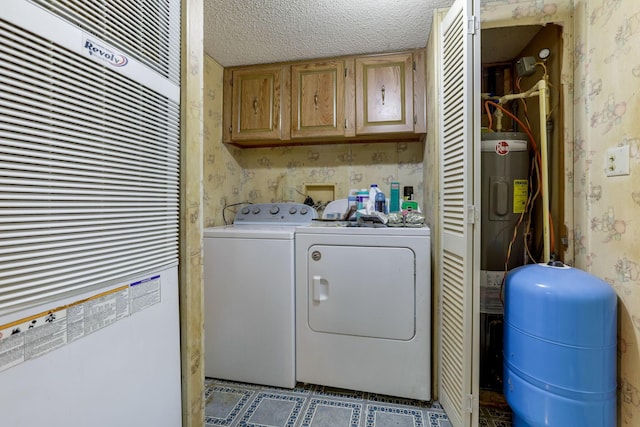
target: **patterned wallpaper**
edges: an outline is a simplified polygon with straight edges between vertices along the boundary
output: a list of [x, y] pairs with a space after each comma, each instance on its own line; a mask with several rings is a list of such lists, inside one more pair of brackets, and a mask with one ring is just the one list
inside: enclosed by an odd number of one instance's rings
[[[524, 25], [554, 22], [563, 26], [564, 51], [563, 90], [565, 101], [565, 175], [567, 226], [570, 230], [570, 249], [566, 261], [604, 279], [613, 286], [619, 297], [618, 394], [619, 426], [640, 426], [640, 262], [640, 187], [640, 93], [640, 2], [632, 0], [486, 0], [482, 2], [481, 18], [483, 26]], [[413, 185], [416, 194], [424, 200], [428, 218], [433, 219], [438, 196], [435, 190], [434, 171], [437, 166], [433, 147], [434, 135], [429, 134], [424, 151], [422, 144], [384, 143], [271, 148], [242, 150], [221, 145], [222, 68], [209, 58], [205, 60], [204, 225], [221, 225], [223, 205], [249, 200], [258, 202], [281, 200], [292, 185], [301, 190], [302, 183], [335, 183], [340, 198], [351, 188], [365, 187], [374, 182], [387, 189], [389, 181], [397, 178], [404, 185]], [[630, 149], [630, 176], [607, 178], [604, 173], [605, 149], [625, 145]], [[433, 118], [433, 106], [429, 104], [428, 117]]]
[[[571, 152], [574, 163], [573, 175], [569, 176], [574, 189], [575, 223], [573, 231], [576, 265], [604, 279], [613, 286], [619, 297], [619, 326], [618, 343], [619, 365], [619, 426], [640, 426], [640, 243], [640, 139], [640, 3], [636, 0], [590, 0], [575, 1], [574, 92], [575, 135]], [[630, 151], [630, 176], [605, 177], [606, 148], [628, 146]]]
[[205, 228], [224, 224], [222, 213], [224, 206], [240, 202], [246, 199], [242, 188], [246, 175], [239, 163], [241, 150], [222, 144], [223, 73], [223, 68], [209, 56], [205, 55], [204, 66], [204, 104], [203, 157], [204, 161], [203, 180], [203, 223]]
[[202, 155], [203, 107], [203, 35], [202, 0], [181, 0], [182, 15], [181, 48], [181, 126], [180, 169], [180, 253], [179, 276], [180, 329], [182, 384], [182, 426], [193, 427], [201, 425], [204, 414], [204, 400], [202, 391], [204, 387], [204, 336], [202, 332], [204, 327], [203, 286], [202, 274], [203, 270], [202, 235]]
[[[268, 202], [291, 201], [303, 203], [305, 184], [335, 184], [335, 199], [347, 197], [350, 189], [369, 188], [370, 184], [376, 183], [388, 197], [391, 181], [399, 181], [401, 186], [412, 185], [417, 196], [423, 192], [423, 144], [419, 142], [404, 143], [388, 142], [365, 144], [359, 143], [242, 149], [226, 146], [221, 143], [222, 97], [222, 67], [208, 56], [205, 63], [204, 188], [204, 225], [208, 227], [225, 224], [221, 214], [225, 205], [242, 202]], [[224, 218], [229, 222], [233, 217], [233, 209], [226, 209]], [[330, 200], [314, 200], [325, 203]]]
[[[640, 220], [640, 134], [640, 100], [638, 91], [640, 87], [640, 2], [632, 0], [487, 0], [482, 2], [481, 18], [483, 27], [491, 26], [557, 23], [563, 26], [564, 44], [563, 92], [565, 99], [565, 175], [567, 226], [570, 231], [570, 249], [566, 261], [607, 281], [617, 292], [619, 299], [618, 366], [618, 426], [640, 426], [640, 262]], [[605, 177], [605, 149], [626, 145], [630, 148], [630, 176]]]

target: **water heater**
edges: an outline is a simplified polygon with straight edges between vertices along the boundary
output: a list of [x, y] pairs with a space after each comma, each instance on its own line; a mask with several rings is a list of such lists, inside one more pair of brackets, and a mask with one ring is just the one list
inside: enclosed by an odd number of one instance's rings
[[[482, 366], [480, 384], [481, 388], [498, 391], [502, 390], [502, 354], [503, 308], [500, 296], [501, 283], [503, 278], [510, 243], [521, 214], [525, 211], [528, 194], [529, 158], [526, 134], [514, 132], [491, 132], [482, 134], [481, 141], [481, 267], [481, 323], [480, 354]], [[524, 252], [523, 225], [521, 223], [517, 237], [513, 243], [507, 264], [509, 270], [523, 264]]]

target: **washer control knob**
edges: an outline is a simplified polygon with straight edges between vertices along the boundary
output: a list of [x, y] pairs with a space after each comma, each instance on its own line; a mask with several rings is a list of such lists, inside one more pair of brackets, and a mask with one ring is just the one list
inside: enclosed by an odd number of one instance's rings
[[309, 212], [308, 208], [304, 207], [302, 209], [301, 207], [300, 213], [301, 215], [305, 215]]
[[245, 215], [249, 214], [250, 210], [250, 208], [248, 207], [244, 207], [241, 209], [241, 213], [244, 215]]
[[254, 215], [255, 213], [256, 215], [260, 213], [260, 211], [261, 211], [259, 207], [254, 207], [252, 211]]
[[280, 211], [280, 208], [279, 207], [274, 205], [270, 209], [270, 213], [275, 215], [276, 214]]
[[293, 215], [297, 212], [297, 208], [295, 207], [291, 207], [289, 210], [289, 214]]

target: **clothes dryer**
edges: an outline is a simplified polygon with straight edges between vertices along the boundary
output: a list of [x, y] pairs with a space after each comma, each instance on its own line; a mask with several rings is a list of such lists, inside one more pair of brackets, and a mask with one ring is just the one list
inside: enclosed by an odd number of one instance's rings
[[316, 227], [297, 227], [295, 241], [296, 263], [296, 376], [298, 381], [422, 400], [431, 400], [431, 328], [430, 231], [428, 227], [418, 228]]

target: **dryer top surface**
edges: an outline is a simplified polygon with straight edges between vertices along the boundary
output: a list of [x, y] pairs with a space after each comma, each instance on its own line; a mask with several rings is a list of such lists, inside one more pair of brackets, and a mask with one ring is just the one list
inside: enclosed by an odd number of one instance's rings
[[333, 227], [329, 226], [310, 226], [296, 227], [296, 235], [310, 234], [308, 235], [325, 235], [374, 236], [396, 236], [400, 237], [405, 236], [430, 237], [430, 229], [428, 226], [416, 228], [412, 227], [353, 227], [337, 226]]

